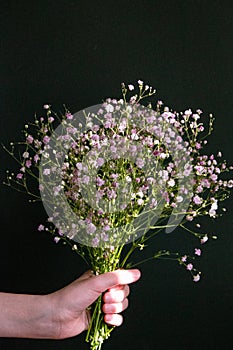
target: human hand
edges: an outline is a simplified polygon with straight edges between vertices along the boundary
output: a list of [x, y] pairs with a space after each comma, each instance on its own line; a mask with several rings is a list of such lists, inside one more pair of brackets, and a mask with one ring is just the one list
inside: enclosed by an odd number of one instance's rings
[[137, 281], [140, 277], [140, 270], [118, 270], [100, 275], [96, 276], [89, 271], [85, 273], [79, 278], [64, 288], [48, 295], [52, 308], [52, 321], [56, 329], [55, 334], [55, 339], [63, 339], [77, 335], [88, 328], [90, 319], [90, 312], [86, 309], [103, 293], [103, 302], [104, 321], [110, 325], [118, 326], [122, 324], [124, 318], [119, 314], [128, 307], [129, 284]]

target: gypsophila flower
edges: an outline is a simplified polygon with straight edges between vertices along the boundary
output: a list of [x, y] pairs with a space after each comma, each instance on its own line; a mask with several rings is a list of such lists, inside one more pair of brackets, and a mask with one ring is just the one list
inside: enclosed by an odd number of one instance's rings
[[28, 144], [32, 144], [34, 139], [31, 135], [28, 135], [26, 139], [26, 140]]
[[136, 165], [140, 168], [143, 168], [144, 164], [144, 160], [140, 158], [139, 157], [136, 161]]
[[40, 158], [38, 154], [36, 154], [33, 158], [35, 163], [37, 163], [38, 162]]
[[233, 180], [229, 180], [228, 183], [228, 188], [233, 188]]
[[173, 179], [171, 179], [167, 182], [168, 186], [173, 187], [175, 186], [175, 180]]
[[23, 174], [22, 173], [18, 173], [16, 177], [18, 179], [22, 179], [23, 178]]
[[87, 232], [90, 234], [94, 233], [96, 231], [96, 227], [93, 223], [89, 223], [87, 226]]
[[197, 203], [197, 205], [202, 203], [203, 201], [203, 199], [197, 195], [195, 197], [194, 195], [193, 201], [196, 205]]
[[[61, 242], [68, 245], [87, 262], [95, 275], [131, 266], [130, 258], [135, 250], [143, 251], [150, 239], [161, 232], [171, 231], [179, 226], [178, 236], [189, 233], [203, 245], [210, 239], [218, 238], [214, 234], [201, 231], [200, 219], [203, 215], [214, 220], [226, 210], [218, 205], [228, 197], [233, 186], [233, 180], [229, 174], [232, 169], [222, 157], [222, 153], [218, 151], [217, 156], [205, 154], [207, 138], [213, 131], [213, 115], [203, 116], [200, 108], [193, 112], [190, 107], [181, 112], [174, 111], [160, 101], [152, 100], [156, 89], [140, 80], [135, 84], [121, 84], [121, 98], [108, 98], [92, 112], [81, 111], [83, 119], [64, 108], [64, 113], [55, 113], [48, 104], [44, 105], [44, 114], [24, 126], [23, 142], [15, 143], [11, 142], [8, 153], [18, 161], [19, 166], [16, 172], [6, 172], [6, 184], [29, 194], [32, 202], [42, 200], [49, 210], [46, 227], [41, 223], [37, 230], [51, 233], [55, 243]], [[91, 350], [101, 350], [102, 343], [108, 338], [113, 328], [104, 322], [102, 307], [102, 295], [91, 307], [91, 320], [86, 338]], [[190, 272], [194, 282], [199, 282], [201, 274], [194, 266], [193, 261], [202, 255], [202, 250], [194, 242], [190, 248], [194, 256], [163, 250], [154, 253], [153, 258], [157, 258], [174, 260]], [[31, 179], [36, 181], [34, 188]], [[123, 250], [125, 243], [129, 247]], [[174, 240], [177, 235], [172, 235]]]
[[195, 275], [193, 276], [193, 280], [194, 282], [198, 282], [200, 279], [200, 274]]
[[73, 115], [69, 112], [68, 111], [65, 115], [68, 120], [72, 120], [73, 119]]
[[44, 136], [43, 140], [44, 144], [48, 144], [50, 141], [50, 136], [49, 138], [46, 134], [46, 136]]
[[187, 270], [191, 271], [193, 269], [193, 265], [194, 264], [190, 263], [189, 264], [188, 263], [186, 267], [187, 269]]
[[207, 242], [208, 240], [208, 236], [206, 235], [202, 237], [201, 240], [201, 244], [203, 244]]
[[22, 155], [24, 159], [25, 157], [25, 159], [29, 157], [29, 153], [28, 152], [24, 152]]
[[27, 168], [30, 168], [32, 164], [31, 160], [26, 160], [25, 165]]
[[50, 175], [50, 169], [46, 168], [48, 169], [44, 169], [43, 174], [46, 175]]
[[195, 253], [197, 256], [201, 256], [201, 249], [197, 248], [195, 248]]

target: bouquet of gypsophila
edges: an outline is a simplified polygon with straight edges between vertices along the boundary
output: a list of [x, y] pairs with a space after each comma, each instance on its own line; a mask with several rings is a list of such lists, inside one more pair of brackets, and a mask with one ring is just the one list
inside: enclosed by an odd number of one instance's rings
[[[204, 122], [201, 109], [194, 112], [189, 109], [183, 113], [173, 112], [160, 101], [153, 105], [151, 100], [156, 90], [139, 80], [136, 88], [131, 84], [127, 86], [122, 83], [122, 99], [108, 99], [103, 103], [73, 114], [65, 108], [64, 114], [58, 115], [52, 110], [50, 105], [43, 105], [47, 116], [35, 117], [35, 122], [25, 125], [23, 142], [11, 143], [11, 149], [6, 149], [19, 164], [19, 171], [15, 174], [7, 174], [7, 185], [29, 194], [32, 201], [42, 200], [48, 215], [48, 223], [39, 225], [38, 230], [51, 232], [56, 243], [60, 241], [67, 244], [86, 261], [95, 274], [100, 274], [120, 268], [127, 268], [138, 265], [130, 263], [130, 257], [135, 250], [142, 250], [151, 237], [164, 232], [170, 233], [178, 226], [196, 236], [199, 242], [193, 251], [193, 256], [187, 254], [162, 250], [155, 252], [152, 258], [175, 260], [189, 271], [194, 281], [199, 281], [201, 273], [193, 266], [193, 257], [201, 255], [200, 245], [206, 242], [210, 236], [201, 230], [200, 224], [196, 222], [196, 231], [185, 224], [204, 216], [215, 218], [219, 215], [219, 203], [227, 198], [233, 185], [233, 179], [223, 179], [223, 174], [232, 169], [222, 159], [221, 151], [216, 156], [203, 154], [206, 140], [213, 130], [213, 116], [209, 115], [207, 127]], [[104, 323], [102, 309], [102, 298], [100, 297], [91, 307], [92, 316], [86, 338], [92, 350], [100, 349], [114, 328]], [[30, 177], [35, 180], [39, 189], [38, 194], [31, 191], [29, 183]], [[20, 157], [15, 156], [20, 147]], [[142, 103], [149, 98], [149, 104]], [[128, 249], [123, 249], [126, 244]]]

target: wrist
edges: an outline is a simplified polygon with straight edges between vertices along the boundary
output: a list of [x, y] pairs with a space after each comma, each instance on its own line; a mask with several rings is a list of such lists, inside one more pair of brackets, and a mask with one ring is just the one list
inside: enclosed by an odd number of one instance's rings
[[30, 295], [22, 294], [4, 293], [0, 293], [0, 337], [30, 338], [42, 339], [43, 338], [56, 338], [56, 328], [53, 319], [53, 307], [49, 295]]
[[33, 328], [37, 329], [37, 333], [34, 338], [49, 339], [58, 339], [59, 329], [59, 325], [57, 321], [54, 316], [55, 312], [54, 311], [54, 305], [53, 301], [52, 294], [47, 294], [49, 295], [40, 295], [38, 300], [40, 301], [38, 303], [39, 309], [36, 310], [37, 315], [38, 315], [35, 319], [35, 323]]

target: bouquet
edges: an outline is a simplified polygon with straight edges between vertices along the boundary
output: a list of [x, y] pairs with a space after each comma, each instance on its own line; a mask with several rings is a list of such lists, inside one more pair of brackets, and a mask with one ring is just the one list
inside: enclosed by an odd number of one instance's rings
[[[203, 231], [197, 218], [208, 216], [215, 219], [220, 215], [221, 210], [225, 211], [221, 204], [229, 195], [233, 182], [227, 174], [233, 167], [226, 164], [220, 151], [217, 155], [206, 155], [203, 151], [208, 137], [213, 131], [213, 116], [203, 117], [200, 108], [194, 112], [190, 109], [180, 113], [171, 110], [160, 101], [152, 102], [156, 89], [139, 80], [136, 87], [122, 83], [122, 97], [118, 99], [107, 98], [104, 102], [73, 114], [64, 105], [64, 113], [56, 114], [48, 104], [44, 105], [45, 116], [35, 116], [34, 122], [25, 125], [23, 142], [11, 143], [9, 149], [5, 148], [19, 164], [19, 170], [16, 174], [8, 172], [6, 184], [18, 190], [29, 194], [32, 202], [41, 200], [48, 215], [47, 224], [41, 223], [37, 230], [51, 232], [56, 243], [60, 241], [68, 245], [85, 260], [95, 274], [100, 274], [120, 268], [128, 268], [134, 266], [130, 260], [132, 253], [137, 250], [143, 250], [151, 238], [159, 233], [169, 233], [178, 227], [197, 237], [197, 245], [193, 251], [193, 256], [164, 249], [155, 252], [151, 259], [170, 259], [175, 260], [191, 273], [194, 282], [199, 282], [202, 273], [193, 266], [193, 259], [202, 253], [200, 246], [210, 238], [218, 238]], [[91, 350], [99, 350], [114, 328], [104, 323], [102, 309], [102, 300], [101, 295], [91, 308], [92, 315], [86, 338]], [[31, 179], [36, 181], [36, 191], [31, 190]], [[195, 228], [190, 228], [191, 221], [196, 222]], [[15, 153], [19, 151], [19, 158]]]

